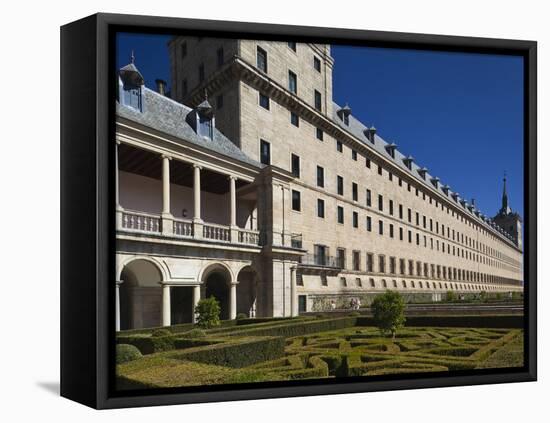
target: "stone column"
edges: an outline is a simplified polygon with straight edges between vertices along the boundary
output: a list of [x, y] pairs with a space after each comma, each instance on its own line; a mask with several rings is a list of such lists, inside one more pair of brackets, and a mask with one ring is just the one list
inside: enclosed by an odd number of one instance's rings
[[230, 211], [229, 216], [230, 214], [230, 234], [231, 242], [235, 243], [238, 242], [238, 233], [236, 221], [236, 177], [232, 175], [228, 177], [229, 181], [230, 195], [229, 207]]
[[118, 147], [121, 141], [117, 140], [115, 146], [115, 191], [116, 213], [116, 229], [122, 228], [123, 209], [120, 204], [119, 191], [120, 187], [119, 186], [119, 180], [118, 151]]
[[238, 282], [231, 282], [230, 287], [230, 296], [229, 300], [230, 304], [229, 311], [229, 319], [232, 320], [236, 319], [237, 301], [237, 293], [236, 291]]
[[195, 308], [198, 304], [201, 298], [201, 285], [197, 285], [193, 286], [193, 306], [192, 319], [192, 323], [196, 323], [197, 317], [195, 313]]
[[163, 283], [162, 286], [162, 326], [171, 326], [171, 302], [170, 289], [170, 285]]
[[170, 163], [171, 157], [166, 155], [162, 155], [162, 212], [161, 216], [162, 220], [162, 233], [168, 235], [173, 234], [173, 217], [171, 213], [170, 204]]
[[122, 281], [115, 281], [116, 290], [115, 291], [115, 329], [117, 332], [120, 331], [120, 285], [124, 282]]
[[291, 284], [290, 288], [291, 302], [291, 317], [295, 317], [298, 316], [298, 303], [297, 299], [296, 282], [296, 267], [292, 266], [290, 269]]
[[200, 172], [202, 167], [196, 164], [193, 164], [194, 171], [193, 188], [194, 213], [193, 222], [193, 234], [194, 238], [201, 239], [203, 238], [203, 222], [201, 216], [201, 177]]

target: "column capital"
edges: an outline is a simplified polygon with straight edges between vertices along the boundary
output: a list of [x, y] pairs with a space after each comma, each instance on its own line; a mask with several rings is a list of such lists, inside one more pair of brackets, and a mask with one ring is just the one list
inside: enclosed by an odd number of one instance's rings
[[194, 163], [192, 164], [193, 168], [199, 168], [197, 169], [202, 170], [203, 167], [200, 165], [196, 163]]
[[230, 284], [230, 286], [237, 286], [239, 283], [239, 281], [231, 281]]
[[172, 157], [169, 155], [165, 154], [161, 154], [161, 158], [164, 159], [172, 160]]
[[121, 280], [116, 280], [115, 282], [117, 287], [121, 285], [121, 284], [125, 282]]
[[238, 180], [238, 177], [234, 175], [229, 175], [227, 176], [228, 180], [236, 180], [234, 181]]
[[119, 139], [115, 139], [116, 144], [119, 145], [121, 144], [121, 141]]

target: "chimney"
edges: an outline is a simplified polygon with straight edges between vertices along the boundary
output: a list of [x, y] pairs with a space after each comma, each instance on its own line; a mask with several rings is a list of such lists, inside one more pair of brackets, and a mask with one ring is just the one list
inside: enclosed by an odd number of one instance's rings
[[167, 85], [166, 81], [165, 81], [161, 79], [156, 79], [155, 81], [157, 88], [157, 92], [162, 95], [165, 96], [166, 94], [166, 85]]

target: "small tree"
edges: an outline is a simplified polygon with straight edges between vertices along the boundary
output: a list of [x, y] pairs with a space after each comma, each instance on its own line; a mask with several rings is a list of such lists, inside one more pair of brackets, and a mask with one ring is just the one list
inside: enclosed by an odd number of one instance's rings
[[394, 339], [396, 331], [404, 325], [406, 319], [404, 315], [405, 305], [404, 299], [398, 292], [387, 290], [384, 294], [377, 296], [372, 303], [371, 308], [376, 325], [384, 335], [391, 334]]
[[211, 328], [220, 324], [220, 307], [218, 302], [215, 297], [211, 296], [211, 297], [204, 299], [200, 300], [194, 310], [197, 317], [197, 324], [200, 328], [207, 329]]

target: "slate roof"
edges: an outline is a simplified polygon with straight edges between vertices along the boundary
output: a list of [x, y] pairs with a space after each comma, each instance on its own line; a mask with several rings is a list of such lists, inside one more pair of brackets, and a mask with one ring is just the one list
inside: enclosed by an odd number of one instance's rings
[[[338, 113], [343, 108], [333, 101], [333, 114], [332, 119], [339, 127], [343, 129], [393, 163], [412, 177], [422, 185], [424, 185], [436, 191], [460, 207], [473, 218], [500, 233], [506, 238], [511, 239], [509, 235], [491, 220], [487, 221], [475, 214], [478, 209], [474, 207], [473, 212], [468, 208], [472, 206], [457, 193], [453, 192], [448, 185], [443, 184], [438, 178], [429, 174], [427, 170], [425, 173], [425, 179], [422, 178], [419, 172], [427, 168], [417, 165], [413, 160], [410, 170], [405, 164], [404, 159], [412, 158], [412, 156], [402, 154], [398, 149], [394, 149], [394, 158], [391, 157], [386, 147], [394, 143], [385, 142], [377, 133], [374, 138], [374, 144], [369, 141], [364, 132], [368, 127], [362, 123], [350, 113], [349, 118], [349, 126], [343, 122]], [[437, 187], [431, 182], [432, 178], [436, 178], [439, 182]], [[445, 192], [443, 188], [448, 188], [448, 196]], [[456, 201], [453, 197], [453, 194], [457, 194]], [[485, 216], [481, 212], [480, 216]]]
[[249, 157], [218, 130], [214, 128], [213, 139], [206, 138], [198, 135], [186, 121], [186, 116], [192, 109], [154, 91], [144, 86], [143, 87], [143, 113], [129, 107], [121, 104], [117, 101], [116, 110], [117, 115], [172, 136], [211, 150], [237, 160], [251, 165], [260, 168], [265, 166]]

